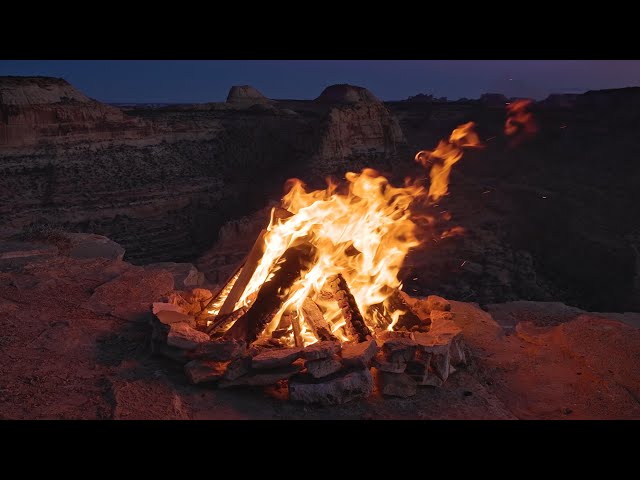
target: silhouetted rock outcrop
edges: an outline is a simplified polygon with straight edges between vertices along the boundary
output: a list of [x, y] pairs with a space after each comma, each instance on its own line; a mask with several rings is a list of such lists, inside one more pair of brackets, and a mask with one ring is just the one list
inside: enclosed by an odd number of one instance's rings
[[380, 101], [367, 89], [362, 87], [345, 84], [335, 84], [324, 89], [320, 96], [316, 98], [315, 102], [330, 103], [349, 103], [366, 102], [379, 103]]
[[241, 86], [232, 86], [227, 97], [227, 103], [239, 105], [252, 105], [257, 103], [260, 104], [270, 103], [271, 101], [256, 89], [254, 87], [247, 85]]

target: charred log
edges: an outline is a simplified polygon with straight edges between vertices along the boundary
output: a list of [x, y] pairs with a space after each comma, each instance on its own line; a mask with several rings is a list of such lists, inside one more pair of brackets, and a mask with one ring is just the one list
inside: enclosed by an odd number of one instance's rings
[[273, 319], [286, 299], [289, 290], [296, 280], [300, 278], [301, 273], [311, 261], [316, 249], [307, 243], [288, 249], [277, 263], [276, 268], [271, 279], [262, 285], [255, 301], [249, 310], [226, 332], [225, 336], [238, 339], [246, 339], [248, 343], [253, 342], [264, 329]]
[[421, 325], [421, 320], [412, 310], [410, 306], [406, 303], [399, 290], [395, 290], [394, 292], [386, 301], [387, 310], [391, 313], [401, 310], [406, 313], [401, 314], [398, 321], [394, 327], [395, 330], [405, 329], [409, 331], [412, 327]]
[[206, 330], [207, 333], [212, 334], [219, 330], [224, 330], [230, 325], [231, 325], [246, 313], [249, 307], [242, 307], [237, 310], [229, 314], [223, 315], [218, 315], [210, 326]]
[[328, 281], [329, 289], [343, 312], [343, 316], [346, 322], [347, 332], [350, 336], [357, 338], [358, 342], [364, 342], [371, 333], [364, 320], [361, 314], [353, 296], [350, 291], [346, 281], [342, 275], [340, 274], [331, 277]]
[[320, 309], [314, 301], [308, 298], [303, 301], [302, 310], [304, 318], [316, 337], [321, 341], [336, 341], [337, 339], [332, 333], [329, 326], [324, 317]]
[[267, 231], [263, 229], [260, 233], [245, 261], [241, 272], [219, 311], [220, 316], [232, 313], [237, 302], [242, 295], [253, 275], [263, 255], [265, 243], [264, 237]]

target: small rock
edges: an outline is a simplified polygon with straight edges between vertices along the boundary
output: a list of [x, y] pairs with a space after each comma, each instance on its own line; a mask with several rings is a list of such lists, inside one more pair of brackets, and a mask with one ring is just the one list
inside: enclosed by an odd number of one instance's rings
[[173, 323], [167, 337], [167, 345], [187, 350], [195, 350], [200, 344], [211, 341], [208, 335], [192, 328], [186, 323]]
[[368, 368], [371, 361], [378, 351], [378, 346], [374, 339], [360, 343], [354, 343], [343, 346], [342, 353], [342, 361], [344, 366], [359, 368]]
[[266, 370], [253, 371], [246, 375], [240, 377], [234, 380], [224, 380], [220, 382], [219, 387], [222, 388], [226, 388], [240, 386], [265, 386], [274, 384], [281, 380], [286, 379], [297, 373], [302, 369], [302, 365], [298, 364], [294, 364], [278, 368]]
[[465, 397], [471, 396], [474, 394], [470, 391], [466, 390], [462, 392]]
[[381, 371], [378, 377], [380, 388], [380, 390], [383, 395], [400, 397], [404, 398], [412, 396], [417, 393], [417, 383], [410, 375], [403, 373], [392, 373]]
[[152, 305], [152, 314], [156, 314], [161, 311], [165, 311], [165, 310], [177, 312], [185, 314], [186, 312], [179, 306], [171, 303], [159, 302], [154, 302]]
[[382, 349], [386, 356], [387, 360], [394, 363], [405, 363], [413, 359], [414, 357], [417, 346], [416, 342], [410, 338], [393, 338], [386, 341], [383, 345]]
[[317, 360], [331, 357], [337, 353], [341, 350], [341, 345], [339, 342], [331, 341], [321, 341], [313, 344], [305, 348], [302, 353], [302, 357], [308, 360]]
[[153, 339], [151, 341], [151, 350], [152, 354], [162, 356], [183, 364], [188, 362], [190, 359], [186, 351], [175, 347], [168, 346], [165, 341]]
[[391, 339], [402, 338], [411, 338], [411, 332], [407, 331], [392, 331], [384, 330], [376, 334], [376, 340], [383, 343]]
[[217, 339], [211, 341], [199, 344], [192, 354], [193, 357], [205, 360], [222, 361], [226, 361], [234, 359], [243, 355], [246, 349], [246, 343], [243, 341], [232, 339]]
[[307, 371], [312, 377], [317, 378], [325, 377], [338, 371], [342, 368], [340, 356], [334, 355], [330, 358], [326, 358], [307, 361], [305, 364]]
[[442, 311], [450, 311], [451, 307], [450, 303], [445, 299], [439, 296], [433, 295], [429, 295], [426, 300], [426, 307], [431, 311], [437, 310]]
[[224, 377], [227, 380], [235, 380], [240, 377], [246, 374], [250, 371], [251, 363], [251, 356], [247, 355], [242, 357], [237, 358], [229, 362]]
[[161, 323], [169, 325], [183, 322], [187, 324], [193, 328], [196, 324], [195, 319], [190, 316], [175, 310], [159, 310], [155, 315]]
[[434, 386], [439, 387], [443, 385], [443, 381], [435, 375], [435, 373], [429, 368], [430, 358], [428, 356], [420, 360], [408, 362], [406, 372], [415, 381], [417, 385], [424, 386]]
[[379, 352], [374, 358], [372, 364], [374, 367], [383, 372], [396, 373], [403, 373], [407, 366], [407, 362], [395, 362], [389, 361], [383, 353]]
[[369, 396], [373, 390], [373, 379], [371, 373], [368, 369], [363, 369], [340, 374], [325, 379], [321, 382], [315, 381], [310, 376], [298, 375], [290, 379], [289, 384], [289, 396], [292, 401], [297, 401], [309, 404], [316, 404], [329, 405], [342, 404], [358, 398], [365, 398]]
[[430, 332], [428, 333], [415, 333], [414, 337], [417, 344], [418, 353], [417, 358], [422, 357], [426, 354], [430, 354], [430, 369], [441, 379], [445, 381], [449, 375], [450, 357], [451, 338], [446, 336], [434, 335]]
[[193, 360], [184, 365], [184, 370], [191, 383], [196, 384], [217, 381], [223, 378], [227, 370], [228, 365], [232, 362], [229, 361], [225, 362], [221, 362], [206, 360]]
[[562, 413], [565, 415], [568, 415], [572, 413], [574, 411], [571, 409], [566, 407], [562, 409]]
[[302, 356], [302, 348], [288, 348], [286, 349], [275, 349], [265, 350], [252, 358], [252, 368], [257, 369], [267, 369], [287, 366], [294, 362], [294, 361]]

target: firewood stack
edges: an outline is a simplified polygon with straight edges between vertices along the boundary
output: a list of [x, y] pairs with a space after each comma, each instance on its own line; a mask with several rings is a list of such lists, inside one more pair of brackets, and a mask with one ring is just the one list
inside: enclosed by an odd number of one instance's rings
[[[307, 302], [303, 306], [315, 315], [314, 323], [319, 341], [306, 347], [285, 347], [274, 337], [266, 341], [247, 342], [247, 338], [257, 338], [262, 320], [259, 315], [253, 320], [247, 315], [252, 309], [234, 313], [236, 323], [243, 318], [248, 318], [242, 329], [232, 327], [221, 335], [212, 330], [209, 334], [195, 321], [202, 306], [190, 308], [184, 302], [185, 295], [171, 295], [166, 303], [153, 303], [151, 346], [154, 353], [181, 363], [189, 380], [194, 384], [213, 383], [219, 388], [247, 386], [269, 386], [283, 381], [288, 384], [289, 398], [293, 401], [326, 405], [343, 403], [358, 398], [366, 398], [376, 390], [384, 396], [408, 397], [417, 394], [419, 386], [441, 387], [457, 367], [464, 366], [467, 361], [461, 330], [456, 324], [449, 302], [439, 297], [431, 296], [423, 300], [410, 298], [402, 294], [398, 294], [411, 322], [417, 320], [423, 324], [430, 324], [429, 331], [407, 330], [371, 332], [363, 321], [361, 327], [358, 322], [362, 317], [346, 293], [338, 300], [343, 311], [355, 308], [355, 312], [345, 312], [345, 316], [351, 315], [352, 341], [342, 343], [332, 335], [316, 304]], [[334, 280], [337, 293], [344, 290], [341, 279]], [[261, 299], [259, 293], [252, 307]], [[231, 331], [240, 333], [226, 334]]]

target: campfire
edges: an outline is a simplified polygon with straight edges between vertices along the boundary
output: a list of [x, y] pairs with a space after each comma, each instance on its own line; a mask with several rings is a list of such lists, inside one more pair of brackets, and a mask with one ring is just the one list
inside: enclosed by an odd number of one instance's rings
[[272, 209], [269, 223], [260, 233], [245, 260], [223, 285], [204, 302], [199, 298], [199, 312], [195, 315], [191, 307], [181, 309], [175, 297], [166, 304], [154, 304], [154, 350], [188, 361], [184, 370], [193, 382], [219, 381], [220, 386], [247, 385], [265, 385], [289, 378], [289, 396], [295, 400], [325, 403], [337, 403], [371, 393], [373, 387], [369, 366], [376, 367], [383, 381], [382, 393], [404, 396], [414, 393], [417, 385], [441, 385], [454, 366], [465, 362], [460, 331], [452, 320], [449, 303], [438, 296], [416, 301], [402, 292], [401, 270], [408, 253], [420, 244], [413, 209], [416, 205], [434, 203], [446, 194], [451, 167], [462, 157], [464, 147], [477, 146], [479, 142], [471, 122], [454, 130], [447, 142], [442, 140], [435, 150], [418, 152], [415, 160], [431, 170], [429, 189], [422, 185], [424, 181], [406, 179], [403, 187], [396, 187], [375, 170], [365, 169], [359, 173], [347, 173], [343, 185], [330, 181], [324, 190], [308, 191], [300, 180], [291, 180], [280, 208]]

